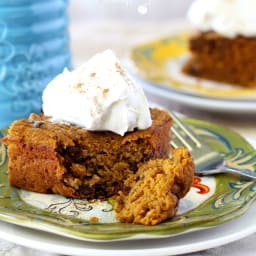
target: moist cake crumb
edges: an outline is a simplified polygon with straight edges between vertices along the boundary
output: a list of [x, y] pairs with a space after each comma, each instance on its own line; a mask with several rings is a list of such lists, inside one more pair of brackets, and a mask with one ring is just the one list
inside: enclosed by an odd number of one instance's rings
[[[157, 109], [151, 109], [152, 126], [147, 129], [127, 133], [123, 136], [110, 132], [91, 132], [75, 125], [68, 125], [64, 123], [59, 123], [51, 122], [48, 118], [41, 115], [31, 114], [29, 120], [23, 119], [16, 121], [11, 125], [7, 136], [1, 140], [8, 145], [8, 153], [9, 157], [8, 170], [8, 176], [9, 184], [24, 189], [36, 192], [60, 194], [67, 197], [94, 199], [105, 199], [115, 194], [122, 188], [124, 180], [137, 171], [140, 165], [151, 159], [158, 158], [167, 158], [169, 151], [171, 117], [167, 112]], [[35, 129], [33, 123], [44, 123]]]
[[129, 177], [124, 183], [124, 189], [120, 191], [117, 197], [115, 206], [116, 216], [119, 221], [124, 222], [148, 225], [155, 225], [175, 215], [177, 211], [179, 199], [185, 196], [192, 184], [194, 173], [194, 164], [189, 152], [183, 148], [179, 148], [172, 151], [173, 158], [159, 159], [151, 160], [141, 165], [137, 172]]

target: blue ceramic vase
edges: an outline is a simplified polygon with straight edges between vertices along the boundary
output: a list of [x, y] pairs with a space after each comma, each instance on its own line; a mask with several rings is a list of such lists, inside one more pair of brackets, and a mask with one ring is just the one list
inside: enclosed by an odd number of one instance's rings
[[66, 67], [70, 68], [70, 54], [69, 45], [67, 7], [68, 5], [68, 0], [1, 0], [0, 3], [0, 128], [8, 126], [13, 120], [29, 116], [31, 112], [39, 113], [42, 105], [42, 92], [47, 84], [59, 73]]

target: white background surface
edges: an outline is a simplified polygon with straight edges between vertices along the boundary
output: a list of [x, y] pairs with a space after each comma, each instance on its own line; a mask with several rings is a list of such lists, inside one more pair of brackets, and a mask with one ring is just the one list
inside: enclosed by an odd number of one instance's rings
[[132, 22], [136, 21], [143, 22], [153, 21], [157, 22], [165, 20], [177, 19], [177, 18], [186, 16], [187, 9], [192, 2], [192, 0], [70, 0], [70, 15], [71, 19], [75, 22], [79, 21], [86, 22], [104, 21], [115, 20], [121, 22]]

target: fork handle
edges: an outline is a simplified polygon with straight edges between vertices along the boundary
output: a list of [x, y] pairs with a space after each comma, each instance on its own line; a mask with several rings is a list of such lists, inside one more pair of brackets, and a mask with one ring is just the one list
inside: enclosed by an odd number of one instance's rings
[[209, 170], [205, 170], [199, 171], [201, 170], [196, 171], [196, 174], [205, 176], [206, 175], [212, 175], [220, 173], [229, 173], [243, 176], [245, 177], [256, 181], [256, 172], [253, 172], [248, 170], [238, 169], [226, 166], [221, 166], [223, 167]]

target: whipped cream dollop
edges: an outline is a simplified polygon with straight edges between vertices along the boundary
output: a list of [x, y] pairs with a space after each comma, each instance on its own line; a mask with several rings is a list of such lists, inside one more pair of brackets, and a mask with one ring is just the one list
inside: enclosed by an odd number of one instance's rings
[[110, 49], [101, 53], [97, 54], [78, 68], [72, 71], [65, 69], [63, 73], [57, 76], [45, 89], [43, 93], [43, 107], [44, 115], [51, 117], [53, 122], [65, 122], [77, 125], [92, 131], [111, 131], [118, 134], [123, 135], [127, 132], [136, 129], [145, 129], [151, 126], [152, 122], [149, 109], [149, 105], [142, 89], [139, 85], [135, 84], [126, 72], [115, 55]]
[[252, 37], [256, 36], [256, 17], [255, 13], [256, 9], [256, 0], [197, 0], [192, 3], [188, 12], [188, 17], [191, 23], [198, 29], [204, 32], [209, 31], [213, 31], [218, 33], [224, 36], [229, 38], [233, 38], [240, 35], [247, 37]]

